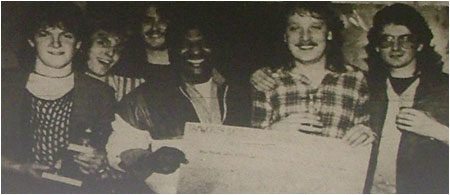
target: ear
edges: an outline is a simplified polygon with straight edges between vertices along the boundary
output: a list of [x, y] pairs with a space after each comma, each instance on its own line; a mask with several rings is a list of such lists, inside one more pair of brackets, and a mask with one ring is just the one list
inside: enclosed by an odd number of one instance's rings
[[416, 52], [418, 52], [422, 51], [423, 47], [423, 44], [419, 44], [419, 45], [416, 50], [418, 51]]
[[378, 52], [380, 52], [380, 49], [377, 47], [375, 47], [375, 51]]
[[78, 41], [76, 44], [76, 46], [75, 46], [78, 51], [81, 47], [82, 41]]
[[330, 31], [328, 31], [327, 36], [327, 40], [332, 40], [333, 38], [332, 32]]
[[30, 45], [30, 46], [34, 48], [35, 46], [34, 42], [29, 39], [27, 39], [27, 40]]

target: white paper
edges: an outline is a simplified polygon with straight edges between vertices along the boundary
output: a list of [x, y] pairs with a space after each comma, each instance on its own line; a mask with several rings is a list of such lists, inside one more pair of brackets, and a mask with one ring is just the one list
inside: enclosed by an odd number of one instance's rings
[[342, 140], [311, 135], [298, 132], [286, 132], [237, 127], [191, 123], [186, 123], [184, 138], [177, 140], [168, 140], [165, 145], [176, 147], [184, 151], [189, 161], [189, 165], [182, 165], [178, 186], [178, 193], [362, 193], [366, 176], [370, 152], [370, 147], [361, 147], [353, 148], [345, 144]]

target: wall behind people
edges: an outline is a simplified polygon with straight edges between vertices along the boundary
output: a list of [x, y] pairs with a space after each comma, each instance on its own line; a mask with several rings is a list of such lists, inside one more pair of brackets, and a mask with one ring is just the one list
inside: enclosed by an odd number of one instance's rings
[[[224, 46], [222, 62], [224, 75], [233, 79], [246, 79], [252, 71], [262, 66], [270, 65], [273, 56], [274, 45], [280, 38], [277, 30], [281, 5], [284, 3], [274, 2], [176, 2], [174, 8], [174, 14], [189, 13], [189, 6], [202, 10], [194, 14], [200, 14], [207, 18], [217, 34], [217, 38]], [[366, 3], [368, 2], [338, 2], [336, 6], [336, 10], [340, 13], [345, 25], [345, 33], [344, 54], [348, 62], [363, 68], [367, 67], [363, 59], [366, 57], [363, 47], [367, 42], [366, 34], [371, 25], [372, 16], [389, 2]], [[21, 48], [26, 43], [21, 33], [21, 26], [29, 4], [25, 2], [2, 2], [2, 69], [18, 66], [23, 60], [20, 54]], [[435, 36], [432, 42], [437, 50], [443, 57], [445, 64], [443, 72], [448, 72], [449, 47], [448, 42], [449, 38], [448, 19], [448, 2], [409, 2], [425, 16]], [[133, 2], [88, 2], [87, 4], [76, 2], [86, 10], [94, 10], [99, 13], [121, 12], [129, 23], [133, 23], [131, 18], [137, 3]], [[182, 13], [177, 10], [184, 10]]]

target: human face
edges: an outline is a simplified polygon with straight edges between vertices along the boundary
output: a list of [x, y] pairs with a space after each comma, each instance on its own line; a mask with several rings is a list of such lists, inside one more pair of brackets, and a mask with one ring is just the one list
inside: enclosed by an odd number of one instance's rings
[[71, 63], [72, 59], [76, 52], [81, 46], [81, 42], [76, 39], [73, 33], [66, 31], [59, 27], [46, 27], [38, 30], [35, 34], [32, 40], [28, 40], [29, 44], [36, 49], [37, 53], [37, 59], [41, 62], [46, 66], [53, 68], [60, 69], [65, 67]]
[[324, 58], [325, 51], [327, 43], [327, 39], [331, 39], [331, 32], [328, 32], [325, 22], [314, 14], [306, 11], [298, 12], [288, 18], [288, 23], [284, 37], [288, 47], [292, 55], [296, 61], [302, 64], [311, 64], [319, 61]]
[[147, 9], [145, 13], [145, 16], [143, 21], [141, 24], [141, 34], [144, 39], [146, 43], [148, 48], [155, 49], [166, 49], [166, 32], [168, 25], [168, 21], [163, 18], [162, 18], [160, 14], [158, 14], [156, 6], [150, 5]]
[[381, 33], [382, 39], [376, 48], [376, 51], [379, 52], [381, 59], [391, 68], [401, 68], [409, 66], [415, 66], [417, 52], [421, 50], [423, 46], [421, 44], [417, 44], [415, 39], [408, 28], [403, 25], [389, 24], [384, 27]]
[[89, 58], [87, 63], [90, 71], [91, 72], [99, 76], [103, 76], [107, 74], [107, 73], [119, 60], [122, 49], [122, 42], [121, 38], [114, 34], [107, 32], [103, 30], [96, 31], [91, 37], [92, 45], [89, 50]]
[[199, 29], [194, 28], [188, 30], [185, 34], [184, 41], [179, 53], [183, 60], [183, 65], [184, 75], [190, 80], [196, 83], [206, 82], [211, 76], [212, 67], [210, 63], [211, 49], [205, 40], [203, 35]]

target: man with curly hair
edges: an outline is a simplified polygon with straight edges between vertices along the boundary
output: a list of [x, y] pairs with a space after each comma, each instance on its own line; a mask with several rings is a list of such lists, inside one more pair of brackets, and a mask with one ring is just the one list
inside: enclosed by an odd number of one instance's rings
[[[341, 49], [342, 39], [340, 32], [343, 27], [341, 20], [331, 9], [328, 2], [302, 2], [300, 3], [290, 4], [285, 18], [284, 41], [282, 46], [279, 50], [281, 55], [279, 57], [281, 66], [272, 71], [278, 76], [279, 85], [264, 91], [254, 91], [252, 97], [253, 101], [252, 126], [259, 128], [265, 128], [278, 130], [297, 131], [322, 135], [328, 137], [341, 138], [353, 146], [370, 144], [375, 138], [374, 134], [368, 126], [369, 117], [365, 109], [369, 98], [367, 82], [362, 72], [351, 66], [345, 66]], [[256, 88], [260, 88], [259, 85], [266, 85], [262, 82], [253, 82]], [[261, 69], [259, 73], [265, 74]]]
[[448, 75], [442, 72], [442, 64], [441, 57], [430, 44], [433, 35], [423, 16], [412, 7], [404, 4], [394, 4], [381, 10], [374, 16], [373, 25], [368, 34], [369, 44], [365, 47], [368, 54], [367, 62], [369, 66], [368, 81], [371, 94], [371, 126], [380, 138], [378, 143], [374, 144], [369, 169], [366, 192], [375, 193], [448, 193], [448, 152]]

